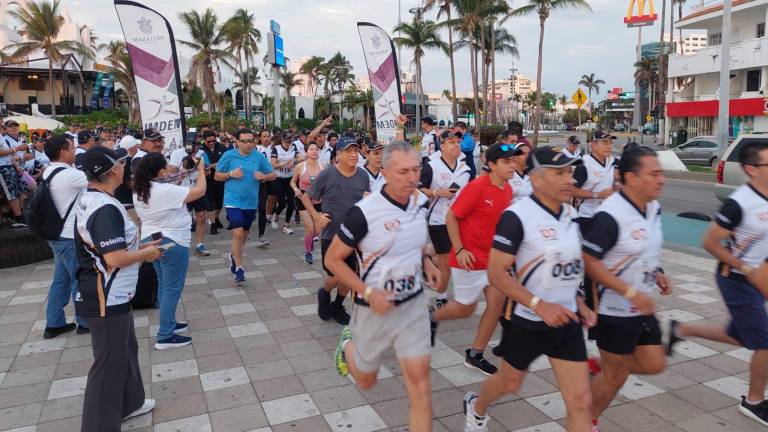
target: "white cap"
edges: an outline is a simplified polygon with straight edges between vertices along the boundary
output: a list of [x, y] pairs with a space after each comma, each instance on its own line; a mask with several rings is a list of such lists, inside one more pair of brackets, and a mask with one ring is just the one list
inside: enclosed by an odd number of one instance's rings
[[139, 144], [139, 141], [134, 137], [130, 135], [126, 135], [119, 141], [118, 146], [120, 148], [126, 149], [127, 150]]

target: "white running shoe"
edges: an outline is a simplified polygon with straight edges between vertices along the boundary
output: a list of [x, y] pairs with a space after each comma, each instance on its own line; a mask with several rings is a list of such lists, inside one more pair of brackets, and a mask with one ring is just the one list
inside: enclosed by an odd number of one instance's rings
[[474, 409], [475, 404], [478, 398], [477, 394], [473, 392], [470, 392], [465, 395], [463, 405], [464, 406], [465, 422], [464, 432], [488, 432], [488, 425], [489, 416], [487, 415], [483, 417], [477, 416]]
[[294, 231], [290, 228], [288, 226], [284, 226], [282, 229], [282, 232], [289, 235], [294, 233]]
[[269, 246], [270, 245], [270, 241], [268, 240], [264, 240], [263, 238], [259, 238], [258, 240], [254, 242], [254, 246], [258, 247], [259, 248], [265, 248]]
[[278, 216], [273, 214], [271, 218], [271, 222], [270, 222], [272, 229], [279, 229]]
[[143, 415], [148, 413], [155, 409], [156, 403], [154, 399], [145, 399], [143, 405], [123, 418], [123, 422], [131, 418]]

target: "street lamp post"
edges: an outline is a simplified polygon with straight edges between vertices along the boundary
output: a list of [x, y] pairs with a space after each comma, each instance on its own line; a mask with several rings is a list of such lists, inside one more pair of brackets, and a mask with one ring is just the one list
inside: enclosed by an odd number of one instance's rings
[[[422, 90], [420, 86], [421, 80], [420, 72], [417, 67], [416, 76], [416, 110], [415, 127], [418, 132], [421, 121], [421, 105], [422, 97], [421, 92]], [[416, 22], [420, 22], [423, 12], [423, 8], [419, 7], [409, 8], [408, 12], [414, 15]]]
[[731, 29], [731, 1], [727, 0], [723, 2], [723, 14], [721, 38], [720, 67], [721, 65], [720, 78], [719, 111], [718, 124], [718, 134], [720, 146], [720, 157], [721, 159], [728, 145], [729, 131], [729, 114], [730, 80], [730, 64], [731, 60], [730, 53]]

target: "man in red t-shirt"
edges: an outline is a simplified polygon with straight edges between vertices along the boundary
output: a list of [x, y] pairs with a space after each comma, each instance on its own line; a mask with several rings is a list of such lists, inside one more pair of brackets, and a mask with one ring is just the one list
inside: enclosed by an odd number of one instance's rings
[[454, 290], [454, 299], [439, 309], [432, 311], [432, 345], [439, 321], [460, 319], [472, 315], [483, 291], [485, 294], [487, 306], [481, 318], [477, 335], [472, 348], [466, 350], [465, 366], [478, 370], [488, 376], [496, 372], [496, 367], [483, 358], [483, 352], [492, 335], [503, 307], [504, 295], [494, 287], [488, 285], [487, 264], [496, 226], [504, 210], [511, 204], [513, 192], [508, 182], [515, 172], [514, 160], [517, 152], [514, 146], [506, 144], [494, 144], [486, 151], [486, 163], [490, 170], [488, 174], [475, 179], [462, 189], [446, 215], [446, 225], [452, 245], [449, 262]]

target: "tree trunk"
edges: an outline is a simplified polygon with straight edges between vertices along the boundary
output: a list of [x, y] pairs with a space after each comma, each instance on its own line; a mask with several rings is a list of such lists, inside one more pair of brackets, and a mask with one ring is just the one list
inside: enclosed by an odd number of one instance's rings
[[250, 68], [249, 59], [246, 51], [245, 59], [246, 65], [245, 74], [244, 72], [243, 76], [244, 85], [246, 90], [243, 97], [244, 106], [246, 117], [246, 122], [250, 122], [251, 102], [250, 82], [248, 74]]
[[[457, 101], [456, 86], [456, 81], [454, 59], [453, 42], [452, 29], [449, 25], [448, 29], [449, 49], [450, 68], [451, 72], [452, 94], [452, 110], [453, 122], [454, 126], [458, 119]], [[450, 21], [451, 19], [451, 6], [450, 1], [446, 0], [445, 4], [447, 13], [447, 20]]]
[[589, 103], [588, 107], [589, 109], [589, 113], [590, 121], [592, 118], [592, 102], [591, 98], [592, 94], [592, 86], [588, 87], [588, 97]]
[[[664, 29], [666, 21], [666, 6], [667, 2], [666, 0], [662, 0], [662, 10], [660, 28], [660, 47], [658, 63], [659, 68], [657, 89], [658, 93], [656, 100], [660, 107], [660, 112], [663, 105], [659, 103], [663, 101], [665, 85], [666, 67], [666, 59], [664, 45]], [[672, 41], [672, 33], [670, 33], [670, 44]], [[652, 106], [648, 108], [652, 110]]]
[[473, 97], [475, 113], [474, 113], [476, 121], [477, 120], [479, 113], [478, 83], [477, 69], [476, 64], [476, 54], [474, 44], [470, 44], [470, 55], [471, 77], [472, 84], [473, 90]]
[[539, 125], [539, 120], [541, 117], [541, 107], [542, 85], [541, 76], [542, 78], [543, 56], [544, 30], [545, 30], [545, 18], [541, 17], [540, 20], [540, 31], [538, 49], [537, 76], [537, 83], [536, 100], [533, 119], [534, 120], [533, 129], [534, 133], [533, 138], [533, 148], [537, 147], [538, 143]]
[[422, 95], [421, 67], [420, 56], [416, 56], [414, 60], [416, 65], [417, 94], [416, 113], [416, 127], [418, 131], [420, 125], [421, 119], [421, 104]]
[[497, 110], [496, 91], [495, 87], [496, 75], [496, 63], [495, 59], [496, 53], [496, 35], [493, 20], [491, 23], [492, 34], [491, 49], [491, 56], [492, 66], [491, 71], [492, 93], [490, 107], [491, 105], [491, 119], [492, 123], [497, 124]]
[[49, 84], [51, 88], [51, 100], [52, 116], [56, 117], [56, 90], [54, 85], [53, 68], [53, 59], [49, 56], [48, 62], [49, 78]]
[[482, 83], [482, 112], [480, 124], [483, 125], [487, 123], [488, 101], [488, 89], [487, 59], [487, 53], [485, 41], [486, 41], [486, 33], [485, 24], [480, 24], [481, 34], [480, 46], [481, 52], [481, 61]]

